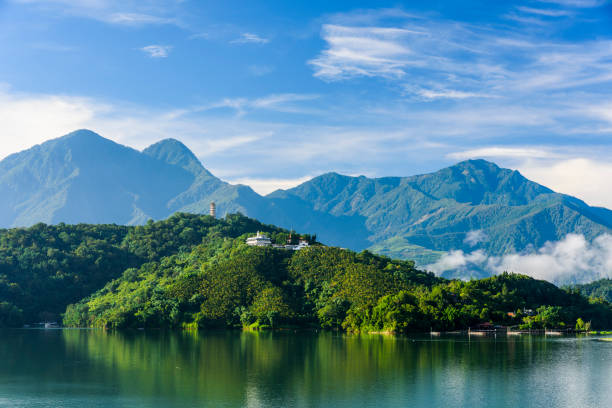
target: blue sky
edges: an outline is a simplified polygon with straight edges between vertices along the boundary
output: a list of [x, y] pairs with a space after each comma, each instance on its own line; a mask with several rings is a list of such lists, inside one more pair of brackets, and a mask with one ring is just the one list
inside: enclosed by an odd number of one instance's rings
[[0, 0], [0, 157], [85, 126], [115, 141], [140, 149], [160, 139], [173, 136], [188, 145], [214, 174], [228, 181], [246, 183], [261, 192], [292, 185], [326, 171], [372, 176], [409, 175], [432, 171], [467, 158], [482, 157], [521, 171], [527, 176], [557, 190], [579, 196], [591, 204], [612, 206], [612, 191], [607, 191], [612, 172], [612, 4], [601, 0], [449, 1], [386, 2], [382, 1], [228, 1]]

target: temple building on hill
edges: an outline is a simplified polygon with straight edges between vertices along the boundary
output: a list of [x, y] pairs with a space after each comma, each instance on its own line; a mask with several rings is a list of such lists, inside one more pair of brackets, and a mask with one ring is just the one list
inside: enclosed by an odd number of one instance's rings
[[252, 237], [248, 237], [246, 240], [246, 244], [248, 245], [255, 246], [268, 246], [272, 245], [270, 238], [258, 231], [256, 236]]
[[246, 244], [252, 246], [271, 246], [277, 249], [296, 250], [300, 250], [304, 248], [309, 246], [309, 242], [301, 236], [298, 245], [290, 245], [292, 244], [282, 245], [272, 244], [271, 239], [267, 236], [258, 231], [256, 236], [246, 238]]

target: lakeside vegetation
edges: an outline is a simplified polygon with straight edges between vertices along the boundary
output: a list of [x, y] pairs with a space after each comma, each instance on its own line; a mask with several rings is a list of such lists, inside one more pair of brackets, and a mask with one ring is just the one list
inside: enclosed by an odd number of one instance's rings
[[359, 253], [315, 244], [314, 237], [304, 236], [314, 245], [298, 251], [247, 246], [244, 239], [258, 230], [267, 233], [275, 243], [285, 243], [290, 232], [237, 214], [218, 219], [207, 216], [177, 214], [167, 220], [134, 227], [107, 225], [37, 225], [31, 228], [0, 231], [0, 326], [16, 326], [63, 314], [63, 325], [75, 327], [127, 328], [228, 328], [241, 327], [255, 329], [291, 327], [337, 329], [355, 332], [413, 332], [459, 330], [487, 322], [526, 329], [559, 328], [584, 330], [612, 328], [612, 306], [604, 299], [587, 299], [575, 289], [561, 289], [548, 282], [508, 273], [485, 279], [468, 281], [448, 280], [417, 269], [412, 261], [395, 260], [365, 251]]

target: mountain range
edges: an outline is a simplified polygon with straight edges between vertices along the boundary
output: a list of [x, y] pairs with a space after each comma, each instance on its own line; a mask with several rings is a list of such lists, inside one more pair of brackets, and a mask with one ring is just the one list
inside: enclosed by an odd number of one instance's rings
[[317, 235], [322, 243], [360, 250], [365, 249], [398, 258], [413, 259], [423, 265], [434, 261], [447, 251], [454, 249], [470, 250], [478, 248], [493, 256], [542, 246], [545, 242], [561, 240], [567, 233], [580, 233], [590, 240], [603, 233], [612, 232], [612, 211], [588, 205], [577, 198], [557, 193], [522, 176], [518, 171], [501, 168], [486, 160], [468, 160], [430, 174], [402, 177], [367, 178], [328, 173], [314, 178], [294, 188], [276, 191], [266, 196], [259, 195], [248, 186], [228, 184], [211, 174], [185, 145], [175, 139], [166, 139], [140, 151], [116, 143], [88, 130], [79, 130], [7, 157], [0, 162], [0, 227], [20, 227], [39, 223], [111, 223], [132, 225], [145, 223], [149, 219], [163, 219], [175, 212], [207, 213], [211, 201], [216, 202], [218, 215], [239, 212], [265, 222]]

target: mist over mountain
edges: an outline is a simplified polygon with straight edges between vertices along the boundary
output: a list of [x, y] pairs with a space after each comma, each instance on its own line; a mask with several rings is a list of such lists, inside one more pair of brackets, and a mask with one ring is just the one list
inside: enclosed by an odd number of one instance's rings
[[211, 201], [216, 202], [218, 215], [240, 212], [265, 222], [317, 235], [321, 242], [357, 250], [368, 249], [389, 256], [415, 260], [422, 265], [434, 262], [450, 250], [475, 251], [497, 256], [543, 246], [547, 241], [559, 241], [569, 234], [582, 234], [588, 242], [603, 234], [612, 232], [612, 211], [589, 206], [577, 198], [557, 193], [524, 177], [517, 171], [505, 169], [485, 160], [468, 160], [433, 173], [408, 177], [367, 178], [328, 173], [314, 178], [294, 188], [262, 196], [247, 186], [229, 184], [212, 175], [185, 145], [174, 139], [163, 140], [140, 152], [108, 140], [89, 130], [80, 130], [9, 156], [0, 162], [0, 227], [28, 226], [40, 222], [141, 224], [150, 219], [163, 219], [175, 212], [207, 213]]

